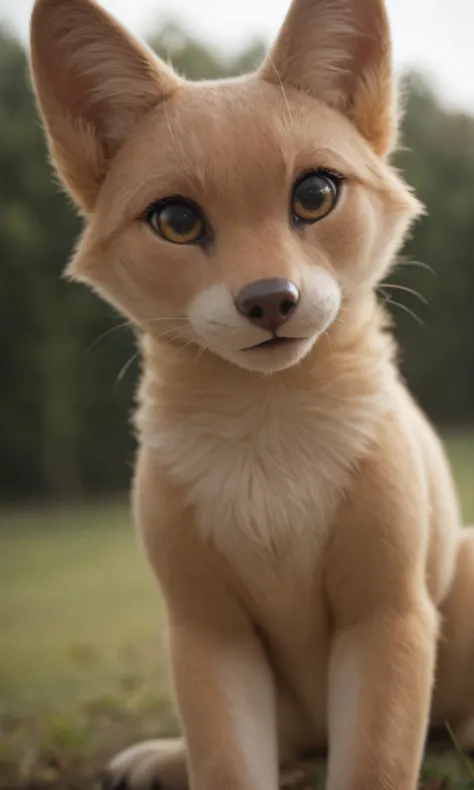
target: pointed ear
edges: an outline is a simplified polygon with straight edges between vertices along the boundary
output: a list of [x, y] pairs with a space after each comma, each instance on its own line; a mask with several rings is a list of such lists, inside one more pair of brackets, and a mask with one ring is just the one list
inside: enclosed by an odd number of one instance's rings
[[273, 83], [291, 86], [318, 98], [346, 115], [379, 155], [386, 155], [395, 144], [397, 121], [393, 84], [389, 27], [383, 0], [294, 0], [277, 40], [259, 74], [266, 80]]
[[87, 212], [92, 209], [111, 160], [145, 114], [169, 96], [180, 84], [179, 78], [149, 50], [133, 38], [93, 0], [36, 0], [31, 21], [31, 71], [39, 107], [43, 117], [52, 158], [61, 178], [78, 204]]

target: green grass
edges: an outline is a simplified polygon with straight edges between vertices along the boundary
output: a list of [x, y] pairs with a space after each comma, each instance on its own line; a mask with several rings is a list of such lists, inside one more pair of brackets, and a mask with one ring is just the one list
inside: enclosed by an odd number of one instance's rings
[[60, 775], [78, 772], [83, 783], [91, 781], [88, 771], [98, 767], [102, 757], [133, 740], [176, 728], [169, 701], [161, 602], [134, 533], [126, 504], [54, 509], [31, 509], [0, 514], [0, 788], [30, 787], [30, 778], [52, 788]]
[[[169, 704], [162, 608], [152, 577], [136, 540], [125, 504], [55, 509], [32, 508], [0, 513], [0, 788], [32, 787], [31, 778], [49, 788], [64, 788], [57, 778], [68, 772], [90, 782], [92, 773], [105, 755], [129, 741], [174, 729], [176, 724]], [[474, 523], [474, 433], [460, 433], [447, 437], [447, 445], [460, 494], [465, 520]], [[464, 768], [453, 753], [431, 756], [426, 768], [428, 779], [439, 783], [425, 786], [441, 790], [444, 773], [451, 777], [452, 787], [468, 786]]]
[[3, 593], [0, 599], [0, 631], [3, 635], [0, 664], [0, 711], [9, 712], [53, 704], [81, 701], [84, 696], [110, 692], [114, 679], [135, 665], [148, 675], [156, 664], [159, 654], [161, 607], [150, 573], [138, 548], [125, 506], [102, 507], [92, 509], [76, 509], [42, 512], [31, 511], [3, 516], [1, 532], [0, 575]]
[[474, 525], [474, 431], [469, 431], [465, 430], [447, 434], [445, 438], [445, 442], [459, 495], [462, 508], [463, 519], [465, 524]]

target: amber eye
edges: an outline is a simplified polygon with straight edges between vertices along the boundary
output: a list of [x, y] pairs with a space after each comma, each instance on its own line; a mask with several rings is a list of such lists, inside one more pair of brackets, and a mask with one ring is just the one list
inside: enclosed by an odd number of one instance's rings
[[293, 217], [297, 221], [311, 223], [321, 219], [330, 213], [336, 205], [340, 190], [341, 178], [325, 171], [309, 173], [298, 180], [292, 192], [291, 209]]
[[167, 241], [177, 244], [191, 244], [199, 242], [203, 237], [205, 230], [205, 225], [203, 217], [198, 207], [183, 199], [172, 199], [167, 201], [152, 205], [147, 211], [146, 220], [152, 229]]

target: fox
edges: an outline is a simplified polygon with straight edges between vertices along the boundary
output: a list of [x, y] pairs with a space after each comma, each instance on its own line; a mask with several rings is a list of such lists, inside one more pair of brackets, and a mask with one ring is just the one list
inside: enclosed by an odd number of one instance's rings
[[138, 445], [131, 499], [138, 536], [165, 605], [169, 660], [182, 737], [150, 741], [129, 748], [110, 760], [104, 786], [118, 790], [278, 790], [280, 772], [314, 751], [328, 748], [326, 790], [416, 790], [428, 730], [449, 721], [462, 747], [474, 749], [474, 528], [464, 528], [443, 443], [402, 380], [391, 322], [376, 292], [423, 207], [392, 163], [400, 125], [399, 93], [393, 68], [389, 22], [383, 0], [294, 0], [265, 60], [253, 73], [219, 81], [188, 81], [136, 39], [94, 0], [36, 0], [31, 17], [30, 72], [53, 166], [84, 219], [84, 229], [65, 276], [92, 289], [132, 323], [139, 339], [142, 369], [134, 421]]

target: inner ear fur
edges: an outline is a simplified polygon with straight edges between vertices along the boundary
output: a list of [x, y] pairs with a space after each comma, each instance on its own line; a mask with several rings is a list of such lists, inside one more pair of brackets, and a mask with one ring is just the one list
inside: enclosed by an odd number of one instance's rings
[[383, 0], [294, 0], [277, 39], [260, 71], [261, 78], [278, 85], [290, 86], [317, 98], [345, 115], [380, 156], [387, 155], [395, 146], [398, 122], [392, 66], [392, 54], [388, 20]]
[[131, 35], [93, 0], [36, 0], [32, 14], [30, 64], [32, 79], [53, 162], [63, 182], [79, 206], [87, 212], [92, 209], [111, 160], [142, 119], [152, 108], [168, 98], [180, 86], [180, 80], [171, 69]]

